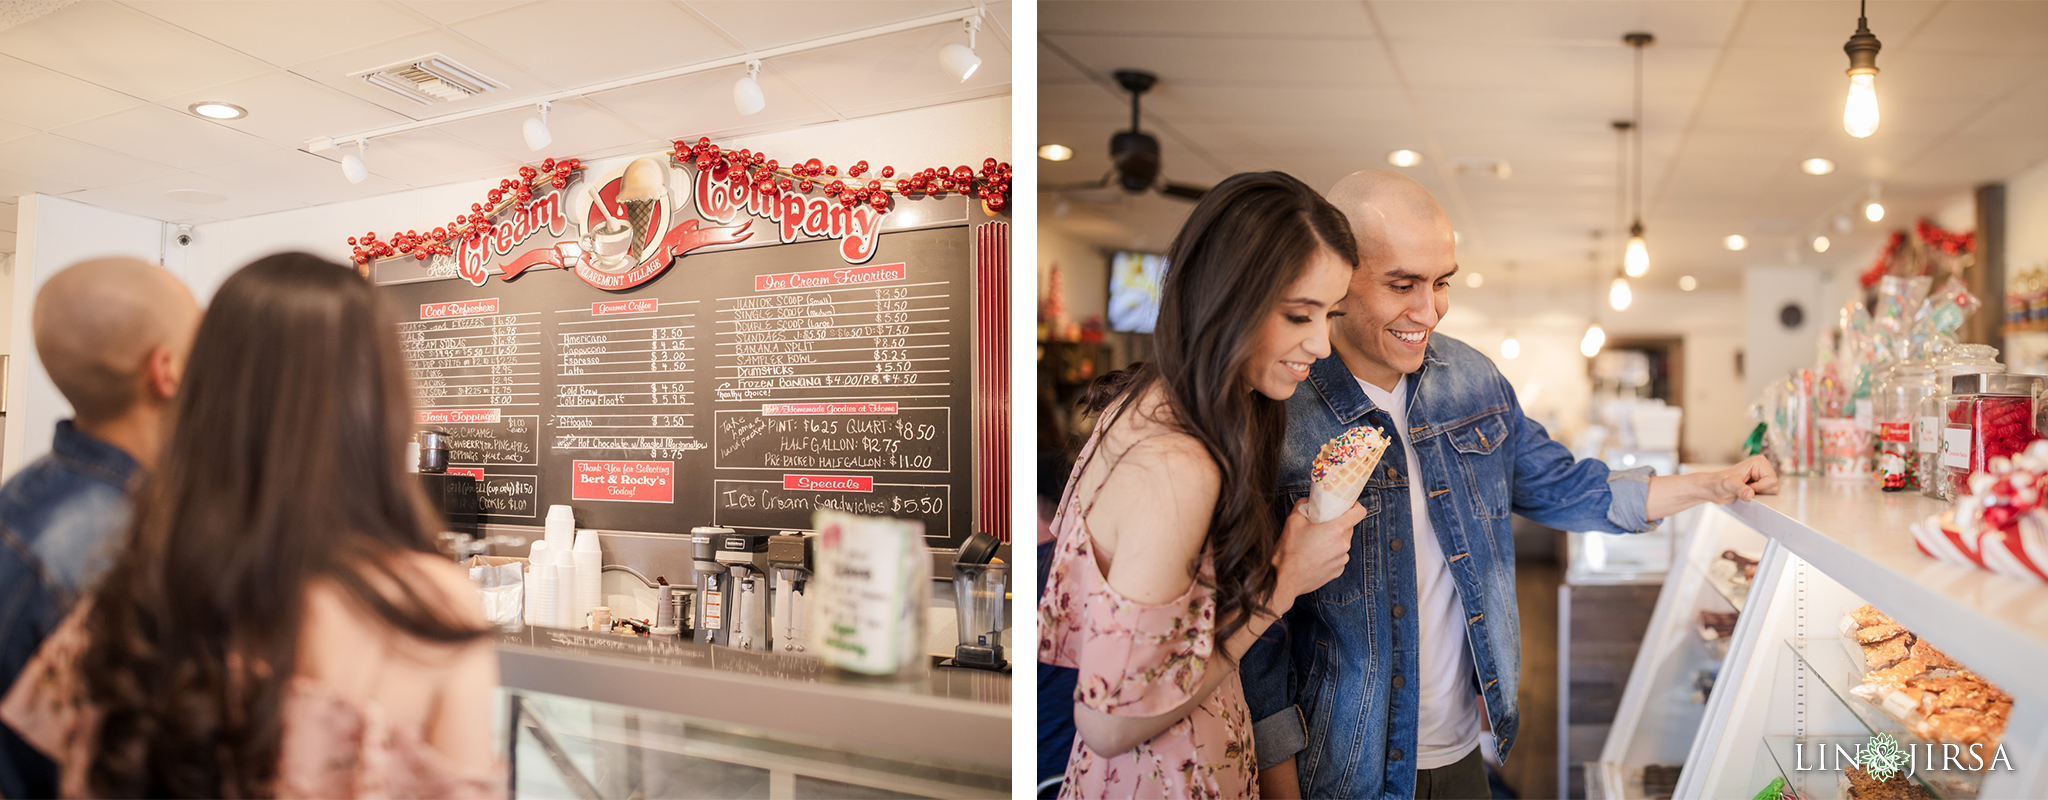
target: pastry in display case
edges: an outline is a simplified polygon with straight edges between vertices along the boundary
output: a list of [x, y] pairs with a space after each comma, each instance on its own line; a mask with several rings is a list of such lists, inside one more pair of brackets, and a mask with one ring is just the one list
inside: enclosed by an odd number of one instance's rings
[[1881, 709], [1920, 738], [1935, 742], [1996, 748], [2012, 707], [2012, 697], [1867, 604], [1842, 617], [1841, 630], [1860, 644], [1870, 671], [1849, 692]]

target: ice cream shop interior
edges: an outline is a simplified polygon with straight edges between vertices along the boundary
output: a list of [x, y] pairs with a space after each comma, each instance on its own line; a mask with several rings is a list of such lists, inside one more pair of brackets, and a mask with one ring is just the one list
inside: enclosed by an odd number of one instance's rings
[[84, 2], [11, 3], [0, 16], [0, 252], [5, 252], [6, 473], [50, 452], [53, 428], [73, 411], [39, 362], [28, 319], [36, 292], [82, 259], [125, 255], [163, 266], [204, 303], [240, 267], [275, 252], [306, 251], [360, 273], [390, 307], [411, 383], [415, 432], [404, 461], [436, 508], [444, 552], [466, 566], [494, 626], [501, 686], [497, 733], [514, 795], [558, 797], [977, 797], [1007, 794], [1010, 768], [1009, 330], [1011, 3], [970, 0], [875, 2]]
[[[1642, 536], [1549, 530], [1515, 519], [1521, 657], [1519, 738], [1494, 772], [1519, 797], [2022, 797], [2048, 792], [2038, 765], [1941, 764], [1944, 749], [2042, 753], [2048, 726], [2021, 713], [2048, 701], [2038, 664], [2048, 653], [2040, 495], [2039, 393], [2048, 364], [2043, 265], [2048, 262], [2047, 5], [2029, 2], [1843, 2], [1526, 2], [1186, 3], [1041, 2], [1038, 18], [1038, 367], [1041, 518], [1068, 474], [1062, 460], [1091, 428], [1073, 402], [1094, 376], [1147, 357], [1169, 245], [1206, 189], [1239, 171], [1284, 170], [1322, 192], [1357, 170], [1393, 170], [1428, 190], [1450, 219], [1458, 266], [1432, 334], [1479, 350], [1512, 385], [1521, 410], [1579, 457], [1672, 474], [1768, 455], [1786, 481], [1779, 495], [1684, 513]], [[1881, 735], [1920, 757], [1915, 770], [1873, 772], [1814, 759], [1823, 742], [1853, 751]]]

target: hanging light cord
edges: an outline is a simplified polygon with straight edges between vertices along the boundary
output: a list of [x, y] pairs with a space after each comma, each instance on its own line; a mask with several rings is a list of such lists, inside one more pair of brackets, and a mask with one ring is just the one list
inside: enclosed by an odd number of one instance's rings
[[1632, 122], [1632, 130], [1634, 142], [1633, 187], [1633, 201], [1631, 205], [1634, 212], [1634, 222], [1640, 224], [1642, 216], [1641, 209], [1642, 142], [1642, 119], [1643, 55], [1644, 43], [1637, 43], [1635, 48], [1634, 114]]

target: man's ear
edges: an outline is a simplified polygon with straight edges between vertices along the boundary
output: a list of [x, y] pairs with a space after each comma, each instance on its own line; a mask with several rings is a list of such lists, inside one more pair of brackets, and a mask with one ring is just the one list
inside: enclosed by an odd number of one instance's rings
[[162, 402], [167, 402], [175, 396], [180, 382], [183, 364], [179, 363], [180, 359], [169, 347], [157, 346], [150, 351], [145, 366], [144, 374], [146, 391], [155, 399]]

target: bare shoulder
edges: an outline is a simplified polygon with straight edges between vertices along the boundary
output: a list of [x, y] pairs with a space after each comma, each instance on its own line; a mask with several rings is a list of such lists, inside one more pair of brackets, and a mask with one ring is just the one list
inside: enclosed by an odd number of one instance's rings
[[1108, 561], [1104, 570], [1113, 589], [1140, 603], [1164, 603], [1182, 595], [1195, 578], [1192, 567], [1206, 543], [1209, 523], [1220, 491], [1220, 470], [1199, 440], [1151, 416], [1126, 431], [1113, 428], [1101, 446], [1107, 451], [1097, 457], [1115, 466], [1103, 480], [1087, 526]]

